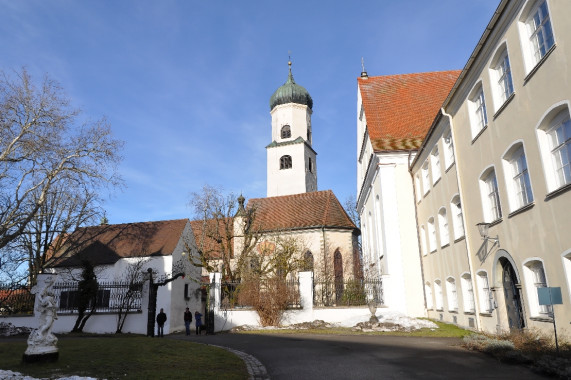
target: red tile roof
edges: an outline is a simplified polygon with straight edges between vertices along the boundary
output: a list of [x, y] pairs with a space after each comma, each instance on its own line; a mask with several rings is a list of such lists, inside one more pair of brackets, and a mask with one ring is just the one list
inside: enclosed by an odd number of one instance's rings
[[[322, 191], [283, 196], [249, 199], [247, 208], [256, 207], [255, 223], [257, 231], [268, 232], [297, 229], [323, 227], [348, 229], [357, 231], [357, 227], [351, 220], [332, 191]], [[221, 259], [220, 247], [215, 240], [203, 234], [204, 220], [194, 220], [191, 224], [197, 245], [201, 243], [204, 237], [204, 245], [203, 252], [211, 259]], [[213, 219], [207, 221], [207, 227], [212, 229], [215, 225]]]
[[182, 235], [188, 219], [109, 225], [102, 225], [79, 228], [67, 237], [63, 248], [55, 255], [55, 259], [49, 266], [78, 266], [81, 259], [88, 259], [94, 264], [112, 264], [121, 258], [132, 257], [163, 256], [171, 255], [175, 249]]
[[384, 151], [418, 149], [427, 133], [437, 113], [453, 86], [461, 71], [448, 71], [357, 78], [360, 91], [369, 134], [374, 151]]
[[334, 194], [330, 189], [325, 191], [311, 192], [299, 194], [262, 198], [250, 199], [248, 203], [248, 207], [256, 207], [256, 223], [259, 224], [261, 230], [270, 231], [317, 227], [327, 227], [351, 229], [357, 229]]

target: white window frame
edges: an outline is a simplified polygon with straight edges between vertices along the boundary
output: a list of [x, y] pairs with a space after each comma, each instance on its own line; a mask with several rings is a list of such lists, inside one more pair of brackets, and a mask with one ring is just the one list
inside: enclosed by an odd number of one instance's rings
[[502, 218], [501, 203], [499, 193], [499, 187], [496, 175], [495, 169], [493, 166], [486, 169], [480, 177], [480, 187], [482, 199], [482, 203], [484, 218], [485, 222], [491, 223]]
[[469, 273], [466, 272], [461, 275], [461, 283], [463, 303], [463, 308], [464, 312], [469, 313], [475, 313], [475, 302], [473, 286], [471, 277]]
[[436, 233], [436, 231], [434, 217], [430, 217], [428, 220], [427, 225], [428, 240], [429, 246], [429, 251], [431, 252], [435, 252], [437, 248]]
[[438, 221], [440, 240], [441, 247], [443, 247], [449, 244], [450, 244], [449, 227], [447, 213], [447, 211], [445, 207], [441, 207], [439, 210], [438, 215]]
[[432, 185], [436, 184], [441, 177], [440, 160], [438, 145], [436, 144], [432, 151], [430, 155], [430, 159], [432, 175]]
[[530, 204], [534, 200], [530, 176], [527, 164], [527, 159], [524, 147], [523, 142], [519, 141], [510, 146], [506, 152], [502, 155], [502, 162], [508, 194], [508, 203], [511, 212], [515, 211]]
[[434, 288], [435, 304], [436, 310], [442, 311], [444, 309], [443, 304], [443, 300], [442, 285], [440, 280], [437, 278], [434, 282]]
[[481, 131], [487, 127], [488, 123], [486, 104], [483, 88], [481, 80], [473, 89], [469, 98], [469, 109], [471, 129], [471, 136], [473, 140], [479, 135]]
[[456, 283], [454, 277], [451, 276], [446, 279], [446, 287], [448, 307], [448, 310], [452, 312], [458, 312], [458, 300]]
[[422, 179], [423, 195], [426, 195], [430, 189], [430, 180], [429, 165], [428, 160], [424, 162], [424, 163], [421, 170], [422, 174]]
[[559, 146], [554, 146], [553, 139], [553, 135], [558, 133], [561, 129], [565, 130], [571, 121], [569, 109], [569, 103], [565, 101], [556, 104], [550, 108], [543, 117], [536, 128], [538, 143], [542, 161], [547, 188], [550, 193], [560, 188], [571, 184], [571, 172], [570, 163], [565, 161], [565, 154], [571, 155], [571, 140], [568, 136], [566, 141], [562, 141]]
[[444, 154], [445, 168], [448, 169], [455, 162], [454, 149], [452, 134], [450, 130], [443, 136], [442, 140], [444, 148]]
[[531, 258], [523, 262], [523, 270], [528, 298], [529, 308], [530, 314], [532, 317], [547, 318], [552, 315], [552, 307], [548, 305], [539, 305], [537, 289], [541, 287], [547, 287], [548, 283], [543, 260], [539, 258]]
[[490, 78], [492, 82], [492, 92], [495, 110], [497, 112], [511, 96], [514, 92], [513, 80], [512, 75], [508, 51], [506, 43], [503, 43], [497, 50], [490, 66]]
[[459, 194], [455, 194], [450, 203], [450, 207], [452, 215], [454, 234], [455, 240], [460, 238], [464, 236], [465, 234], [464, 226], [463, 215], [461, 204], [461, 200]]
[[487, 272], [483, 270], [476, 272], [476, 281], [478, 289], [478, 296], [479, 300], [480, 312], [488, 314], [492, 313], [493, 309], [493, 304], [492, 293], [489, 284], [489, 280]]
[[429, 282], [426, 282], [424, 287], [426, 300], [426, 305], [427, 309], [433, 309], [434, 307], [433, 299], [432, 290], [431, 286]]
[[[555, 32], [551, 20], [551, 15], [548, 0], [540, 0], [536, 1], [529, 1], [520, 16], [518, 24], [524, 59], [526, 74], [530, 73], [554, 46], [556, 42], [555, 37]], [[538, 25], [536, 21], [540, 21]]]

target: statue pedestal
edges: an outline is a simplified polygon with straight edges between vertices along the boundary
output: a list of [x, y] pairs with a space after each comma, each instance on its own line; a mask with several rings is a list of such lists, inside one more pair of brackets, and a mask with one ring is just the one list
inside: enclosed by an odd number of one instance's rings
[[50, 362], [54, 362], [58, 361], [59, 355], [59, 351], [58, 353], [57, 348], [55, 351], [42, 353], [32, 354], [24, 353], [23, 358], [23, 362], [26, 363]]

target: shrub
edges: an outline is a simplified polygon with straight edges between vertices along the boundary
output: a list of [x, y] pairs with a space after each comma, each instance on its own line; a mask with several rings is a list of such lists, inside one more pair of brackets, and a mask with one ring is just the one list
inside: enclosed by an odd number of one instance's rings
[[282, 320], [283, 314], [287, 307], [292, 296], [291, 292], [285, 280], [281, 278], [272, 278], [264, 280], [254, 279], [246, 280], [239, 285], [239, 302], [242, 304], [249, 304], [255, 309], [258, 314], [261, 326], [278, 326]]

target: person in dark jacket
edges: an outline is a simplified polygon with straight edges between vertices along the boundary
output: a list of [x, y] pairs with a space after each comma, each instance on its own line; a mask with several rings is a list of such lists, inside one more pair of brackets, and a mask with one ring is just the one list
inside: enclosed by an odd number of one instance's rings
[[196, 331], [196, 335], [200, 335], [201, 334], [202, 320], [202, 314], [197, 311], [195, 311], [195, 319]]
[[167, 317], [162, 307], [160, 310], [160, 312], [157, 316], [156, 319], [158, 326], [158, 335], [159, 337], [163, 337], [164, 335], [164, 325], [167, 319]]
[[186, 330], [186, 334], [187, 336], [190, 335], [190, 324], [192, 321], [192, 313], [190, 312], [188, 307], [187, 307], [184, 313], [184, 321]]

